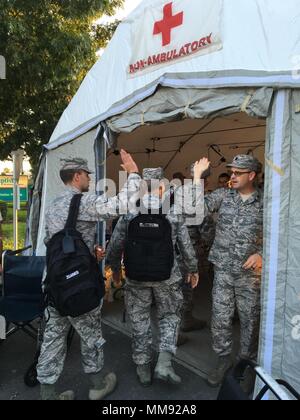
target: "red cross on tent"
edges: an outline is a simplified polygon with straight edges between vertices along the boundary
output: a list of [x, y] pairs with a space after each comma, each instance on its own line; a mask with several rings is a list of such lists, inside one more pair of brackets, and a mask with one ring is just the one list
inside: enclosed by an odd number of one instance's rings
[[182, 25], [183, 23], [183, 18], [184, 14], [183, 12], [173, 15], [173, 11], [172, 9], [173, 1], [164, 6], [163, 11], [164, 16], [161, 21], [155, 22], [154, 27], [153, 35], [157, 35], [161, 33], [162, 35], [162, 45], [165, 46], [171, 44], [171, 33], [172, 29]]

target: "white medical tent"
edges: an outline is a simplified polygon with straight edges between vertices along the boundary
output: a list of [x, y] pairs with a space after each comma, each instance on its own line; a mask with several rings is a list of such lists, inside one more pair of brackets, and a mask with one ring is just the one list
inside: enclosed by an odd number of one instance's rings
[[220, 163], [216, 170], [217, 174], [226, 170], [223, 157], [228, 160], [238, 153], [252, 153], [264, 161], [265, 173], [264, 258], [261, 331], [260, 338], [259, 363], [274, 377], [285, 379], [300, 392], [300, 88], [300, 12], [298, 0], [161, 0], [145, 0], [119, 26], [104, 54], [89, 72], [77, 93], [63, 114], [44, 152], [35, 185], [30, 215], [29, 237], [37, 254], [44, 254], [44, 209], [63, 188], [59, 178], [60, 158], [76, 156], [85, 157], [96, 171], [96, 181], [107, 175], [116, 180], [119, 163], [118, 150], [122, 147], [134, 152], [140, 166], [164, 166], [169, 177], [179, 169], [185, 173], [190, 163], [209, 152], [210, 159]]

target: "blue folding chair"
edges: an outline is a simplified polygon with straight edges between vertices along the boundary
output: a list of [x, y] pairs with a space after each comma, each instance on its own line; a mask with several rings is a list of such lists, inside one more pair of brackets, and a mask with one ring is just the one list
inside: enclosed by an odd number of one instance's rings
[[16, 251], [5, 251], [2, 256], [2, 296], [0, 299], [0, 315], [6, 320], [6, 339], [18, 331], [22, 331], [32, 338], [36, 340], [37, 350], [34, 357], [34, 361], [27, 370], [24, 376], [24, 381], [26, 385], [32, 387], [38, 385], [36, 368], [40, 351], [43, 336], [44, 306], [44, 300], [42, 290], [42, 281], [45, 264], [45, 257], [29, 256], [20, 255], [28, 248]]
[[22, 331], [31, 337], [37, 339], [38, 329], [33, 325], [33, 321], [42, 319], [43, 315], [43, 297], [41, 284], [45, 265], [45, 257], [29, 256], [25, 256], [19, 255], [25, 250], [17, 251], [4, 251], [2, 258], [2, 296], [0, 299], [0, 314], [5, 318], [7, 326], [6, 336], [7, 338], [18, 331]]

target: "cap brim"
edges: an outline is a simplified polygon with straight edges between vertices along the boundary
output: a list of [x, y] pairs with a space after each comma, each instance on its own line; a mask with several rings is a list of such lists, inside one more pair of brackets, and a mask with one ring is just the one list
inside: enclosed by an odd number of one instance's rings
[[239, 169], [251, 169], [247, 166], [243, 166], [235, 164], [227, 164], [226, 167], [235, 167]]

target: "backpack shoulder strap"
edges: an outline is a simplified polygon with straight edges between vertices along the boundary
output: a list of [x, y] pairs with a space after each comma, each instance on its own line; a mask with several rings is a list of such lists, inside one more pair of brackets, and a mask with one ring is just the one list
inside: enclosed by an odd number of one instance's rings
[[76, 229], [76, 225], [78, 217], [80, 205], [83, 194], [77, 194], [72, 197], [72, 199], [70, 205], [68, 217], [65, 227], [65, 229]]
[[170, 208], [172, 208], [174, 206], [175, 202], [175, 193], [174, 189], [173, 189], [170, 194]]

